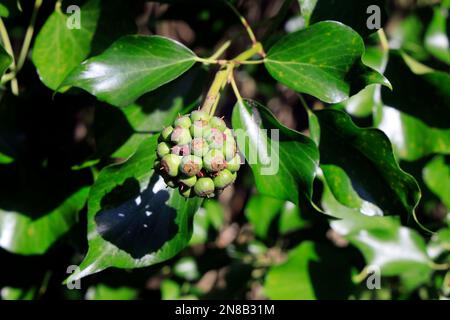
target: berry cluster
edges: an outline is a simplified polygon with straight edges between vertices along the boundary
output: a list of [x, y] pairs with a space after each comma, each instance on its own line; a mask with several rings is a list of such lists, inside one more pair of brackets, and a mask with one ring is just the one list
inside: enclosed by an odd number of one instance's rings
[[190, 114], [178, 117], [172, 126], [167, 127], [162, 131], [157, 149], [158, 159], [155, 163], [155, 168], [163, 177], [167, 185], [173, 188], [179, 188], [180, 193], [186, 197], [196, 196], [203, 197], [212, 197], [235, 181], [237, 172], [240, 166], [240, 157], [237, 152], [236, 143], [231, 130], [226, 125], [222, 118], [210, 117], [205, 111], [197, 110]]

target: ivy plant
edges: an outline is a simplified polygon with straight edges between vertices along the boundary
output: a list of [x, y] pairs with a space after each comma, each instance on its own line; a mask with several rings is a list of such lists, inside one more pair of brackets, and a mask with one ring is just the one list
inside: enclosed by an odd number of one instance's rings
[[[82, 298], [136, 299], [146, 278], [163, 277], [157, 288], [162, 298], [242, 298], [251, 286], [261, 288], [257, 296], [275, 299], [332, 299], [400, 297], [438, 298], [449, 294], [448, 226], [449, 218], [450, 89], [447, 3], [424, 6], [397, 24], [388, 35], [383, 28], [390, 18], [386, 1], [275, 1], [279, 11], [258, 24], [246, 10], [269, 5], [249, 0], [248, 7], [229, 0], [188, 4], [182, 1], [133, 2], [133, 6], [117, 0], [53, 1], [34, 0], [26, 4], [13, 1], [0, 3], [0, 247], [11, 268], [22, 258], [46, 260], [65, 255], [64, 266], [43, 267], [44, 280], [33, 279], [22, 288], [13, 283], [0, 291], [14, 293], [7, 297], [39, 297], [44, 282], [56, 278], [60, 286], [78, 281], [94, 281]], [[217, 269], [227, 270], [227, 292], [208, 287], [206, 273]], [[116, 291], [107, 281], [108, 273], [124, 274], [120, 269], [132, 270], [129, 281], [123, 281]], [[365, 281], [378, 272], [385, 291], [371, 292]], [[378, 7], [378, 28], [369, 28], [367, 7]], [[60, 270], [68, 265], [77, 266], [62, 278]], [[428, 11], [428, 22], [419, 11]], [[221, 254], [209, 252], [212, 247]]]

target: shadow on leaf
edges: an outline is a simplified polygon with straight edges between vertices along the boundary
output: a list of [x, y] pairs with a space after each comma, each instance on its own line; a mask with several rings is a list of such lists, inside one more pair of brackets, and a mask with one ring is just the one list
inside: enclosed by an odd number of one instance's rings
[[158, 177], [154, 176], [145, 190], [141, 192], [139, 190], [139, 182], [134, 178], [128, 178], [123, 184], [116, 187], [102, 198], [101, 203], [101, 209], [95, 216], [96, 227], [99, 234], [106, 240], [110, 242], [122, 250], [130, 254], [133, 258], [138, 259], [146, 255], [157, 251], [168, 241], [175, 237], [178, 231], [178, 227], [175, 222], [176, 216], [176, 210], [166, 205], [166, 201], [170, 198], [170, 192], [166, 189], [157, 189], [156, 193], [154, 192]]

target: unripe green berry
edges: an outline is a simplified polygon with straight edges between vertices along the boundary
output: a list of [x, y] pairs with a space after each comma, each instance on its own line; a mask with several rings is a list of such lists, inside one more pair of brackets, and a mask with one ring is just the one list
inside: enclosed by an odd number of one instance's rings
[[204, 120], [196, 120], [198, 121], [194, 121], [190, 128], [190, 132], [192, 136], [192, 137], [196, 138], [199, 137], [199, 138], [204, 136], [206, 131], [210, 130], [210, 127], [208, 121]]
[[190, 188], [191, 187], [193, 187], [197, 181], [197, 177], [194, 175], [195, 176], [187, 177], [183, 177], [179, 179], [179, 182], [183, 185]]
[[241, 159], [239, 155], [240, 154], [236, 154], [234, 158], [229, 161], [227, 161], [226, 167], [229, 171], [233, 172], [237, 172], [238, 171], [240, 167]]
[[191, 140], [192, 139], [189, 131], [187, 128], [182, 128], [184, 127], [176, 126], [171, 135], [171, 141], [178, 145], [183, 145], [188, 144]]
[[182, 158], [180, 166], [181, 172], [188, 176], [195, 176], [202, 168], [202, 160], [201, 158], [194, 155], [183, 156]]
[[185, 116], [181, 116], [176, 119], [174, 123], [175, 126], [181, 126], [181, 127], [189, 129], [192, 123], [190, 117], [186, 115]]
[[223, 189], [227, 187], [229, 185], [233, 183], [234, 179], [234, 175], [229, 170], [225, 169], [221, 171], [213, 178], [213, 181], [216, 189]]
[[161, 165], [163, 169], [164, 172], [168, 175], [172, 177], [176, 177], [178, 174], [179, 168], [181, 161], [181, 157], [177, 155], [171, 154], [166, 154], [161, 160]]
[[211, 118], [209, 122], [211, 127], [220, 130], [222, 133], [227, 127], [225, 121], [221, 118], [215, 116]]
[[225, 168], [226, 164], [225, 159], [221, 150], [213, 149], [212, 149], [204, 156], [203, 161], [203, 165], [206, 170], [210, 172], [217, 172]]
[[164, 128], [161, 133], [160, 137], [160, 141], [166, 141], [166, 142], [170, 141], [170, 137], [174, 129], [172, 126], [167, 126], [169, 127]]
[[222, 150], [226, 160], [229, 161], [235, 157], [237, 151], [236, 144], [234, 140], [232, 140], [228, 139], [224, 141], [223, 149]]
[[192, 122], [194, 122], [200, 120], [204, 120], [209, 121], [210, 117], [208, 113], [204, 111], [198, 110], [193, 110], [190, 115]]
[[170, 153], [171, 150], [169, 145], [165, 142], [160, 142], [157, 147], [157, 154], [159, 158], [161, 158]]
[[191, 142], [191, 153], [199, 157], [203, 157], [209, 150], [209, 148], [208, 144], [205, 139], [200, 137], [201, 138], [194, 138]]
[[211, 128], [207, 133], [205, 137], [211, 149], [220, 149], [223, 147], [224, 139], [224, 135], [221, 131], [216, 128]]
[[210, 197], [214, 196], [214, 189], [215, 191], [214, 183], [212, 179], [207, 177], [203, 177], [203, 178], [198, 179], [194, 187], [194, 190], [197, 195], [201, 197]]
[[176, 145], [171, 148], [171, 153], [174, 154], [181, 156], [189, 155], [190, 153], [190, 149], [189, 145], [185, 144], [187, 145]]

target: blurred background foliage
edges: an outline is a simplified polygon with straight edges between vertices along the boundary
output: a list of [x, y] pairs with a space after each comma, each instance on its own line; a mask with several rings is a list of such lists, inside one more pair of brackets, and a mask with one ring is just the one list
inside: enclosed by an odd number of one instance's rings
[[[377, 216], [379, 208], [357, 196], [351, 184], [333, 163], [321, 166], [323, 174], [315, 181], [314, 199], [330, 216], [339, 217], [359, 214], [350, 225], [318, 213], [312, 208], [258, 194], [249, 167], [243, 167], [235, 185], [213, 200], [207, 200], [195, 215], [193, 236], [188, 247], [170, 261], [144, 268], [129, 270], [109, 269], [82, 279], [80, 290], [69, 290], [62, 282], [68, 275], [67, 266], [79, 264], [87, 250], [86, 203], [90, 187], [103, 167], [129, 157], [143, 140], [172, 122], [177, 115], [196, 106], [212, 77], [203, 66], [194, 68], [177, 80], [141, 97], [136, 103], [121, 109], [97, 101], [87, 93], [75, 90], [52, 96], [55, 85], [63, 76], [58, 64], [52, 73], [36, 72], [49, 63], [53, 42], [64, 43], [68, 55], [74, 55], [81, 61], [102, 51], [121, 35], [131, 33], [163, 35], [180, 41], [201, 56], [208, 56], [227, 39], [234, 41], [225, 55], [233, 57], [249, 45], [245, 32], [234, 14], [218, 1], [126, 1], [102, 1], [102, 12], [95, 32], [85, 40], [83, 34], [72, 43], [63, 33], [56, 33], [58, 16], [47, 29], [42, 28], [54, 11], [55, 1], [44, 0], [36, 21], [36, 33], [29, 57], [19, 75], [20, 96], [14, 96], [7, 87], [0, 88], [0, 293], [2, 299], [297, 299], [431, 299], [448, 298], [450, 294], [449, 256], [450, 242], [449, 216], [450, 197], [450, 99], [449, 1], [416, 0], [366, 1], [245, 0], [234, 2], [267, 48], [283, 35], [322, 20], [337, 20], [349, 25], [361, 34], [366, 44], [365, 63], [384, 73], [394, 86], [394, 91], [373, 84], [341, 104], [327, 105], [307, 95], [302, 97], [275, 81], [264, 68], [245, 66], [237, 74], [242, 96], [254, 99], [269, 107], [281, 123], [306, 134], [314, 129], [308, 123], [315, 121], [302, 106], [302, 98], [314, 110], [329, 108], [346, 111], [358, 126], [380, 128], [392, 143], [399, 166], [417, 179], [423, 196], [415, 212], [422, 224], [437, 233], [430, 235], [409, 218], [401, 223], [392, 217], [368, 221], [361, 212]], [[0, 0], [0, 12], [10, 33], [14, 51], [20, 50], [32, 10], [32, 1], [22, 1], [20, 11], [13, 0]], [[386, 42], [365, 27], [367, 6], [375, 2], [381, 6]], [[380, 264], [384, 271], [380, 290], [368, 290], [362, 271], [369, 263]], [[230, 124], [234, 96], [226, 91], [218, 110]], [[342, 150], [336, 145], [332, 152], [351, 158], [354, 145]], [[78, 40], [92, 43], [88, 50], [78, 45]], [[74, 2], [83, 5], [85, 1], [63, 1], [63, 9]], [[50, 36], [39, 38], [42, 32], [48, 32]]]

